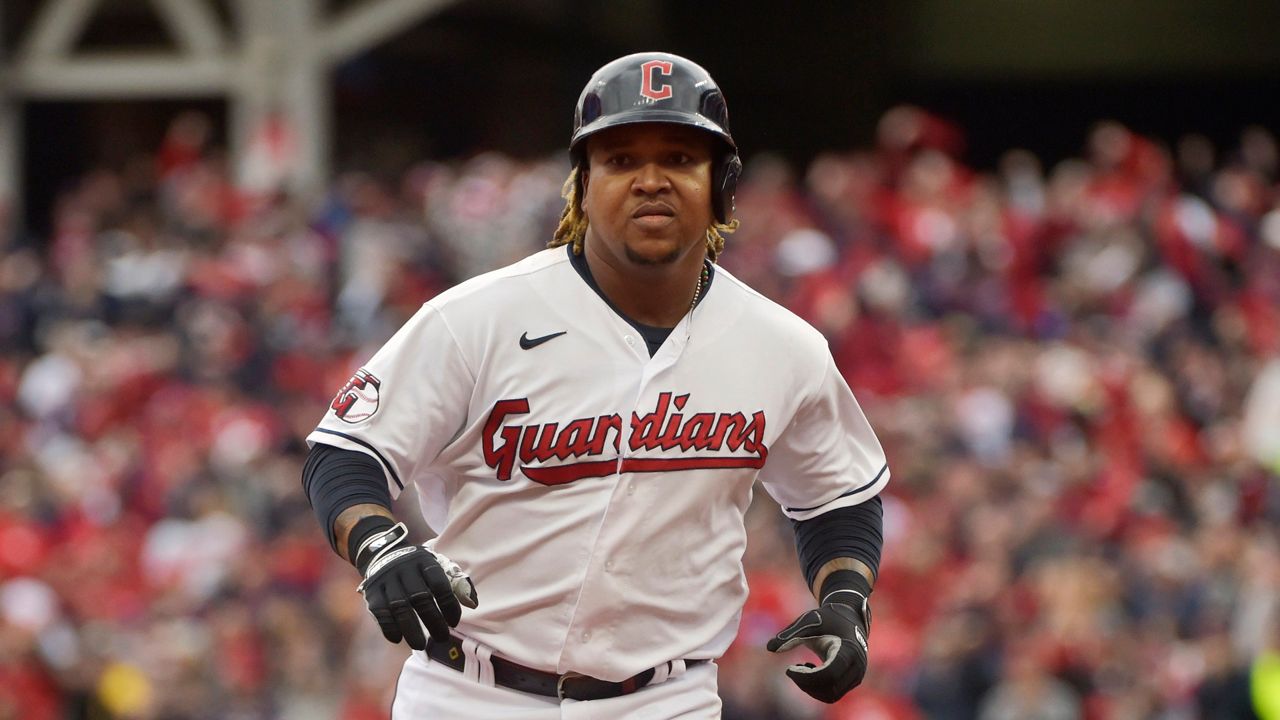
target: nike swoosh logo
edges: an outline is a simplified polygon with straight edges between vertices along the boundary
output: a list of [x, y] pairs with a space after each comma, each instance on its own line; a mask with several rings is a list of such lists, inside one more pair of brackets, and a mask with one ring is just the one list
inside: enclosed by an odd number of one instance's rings
[[520, 347], [525, 350], [531, 349], [548, 341], [567, 333], [567, 331], [562, 331], [531, 339], [527, 337], [527, 332], [523, 333], [519, 340]]

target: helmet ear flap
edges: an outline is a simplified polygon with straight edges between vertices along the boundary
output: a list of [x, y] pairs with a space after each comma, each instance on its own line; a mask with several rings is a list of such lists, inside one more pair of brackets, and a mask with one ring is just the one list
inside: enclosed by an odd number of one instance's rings
[[716, 221], [723, 224], [729, 222], [732, 218], [735, 208], [734, 198], [739, 179], [742, 173], [742, 164], [738, 155], [733, 152], [728, 152], [713, 166], [712, 179], [712, 208]]

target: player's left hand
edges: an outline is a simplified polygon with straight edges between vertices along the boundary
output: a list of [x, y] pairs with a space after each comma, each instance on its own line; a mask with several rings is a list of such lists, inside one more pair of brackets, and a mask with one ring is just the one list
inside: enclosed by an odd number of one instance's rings
[[819, 666], [808, 663], [791, 665], [785, 672], [799, 688], [814, 698], [827, 703], [834, 703], [862, 682], [868, 666], [868, 640], [871, 612], [864, 596], [847, 591], [832, 595], [818, 608], [806, 612], [768, 642], [767, 649], [771, 652], [784, 652], [803, 645], [815, 652], [823, 660]]

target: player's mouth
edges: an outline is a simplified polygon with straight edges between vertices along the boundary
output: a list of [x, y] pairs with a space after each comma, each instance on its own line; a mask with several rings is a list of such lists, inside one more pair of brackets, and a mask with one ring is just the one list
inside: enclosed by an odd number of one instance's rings
[[633, 220], [643, 227], [650, 229], [658, 229], [666, 226], [675, 221], [675, 211], [671, 206], [665, 203], [655, 202], [647, 202], [637, 207], [632, 216]]

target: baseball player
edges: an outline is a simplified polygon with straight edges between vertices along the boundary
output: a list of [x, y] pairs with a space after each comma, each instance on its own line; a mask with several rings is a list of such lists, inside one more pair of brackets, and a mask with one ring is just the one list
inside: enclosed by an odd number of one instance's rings
[[[818, 656], [785, 671], [802, 690], [832, 703], [860, 682], [866, 670], [871, 590], [881, 546], [881, 492], [890, 478], [883, 451], [817, 331], [713, 264], [733, 222], [733, 193], [741, 169], [722, 92], [703, 68], [674, 54], [644, 53], [616, 59], [593, 74], [576, 107], [566, 208], [550, 247], [515, 264], [469, 280], [427, 302], [342, 388], [313, 434], [302, 481], [331, 544], [363, 575], [359, 588], [386, 638], [412, 647], [398, 683], [392, 718], [719, 718], [715, 660], [734, 639], [747, 590], [741, 560], [747, 540], [743, 522], [757, 478], [793, 522], [802, 569], [819, 605], [769, 641], [772, 652], [807, 646]], [[389, 511], [392, 498], [409, 483], [416, 486], [424, 518], [439, 536], [418, 544]]]

